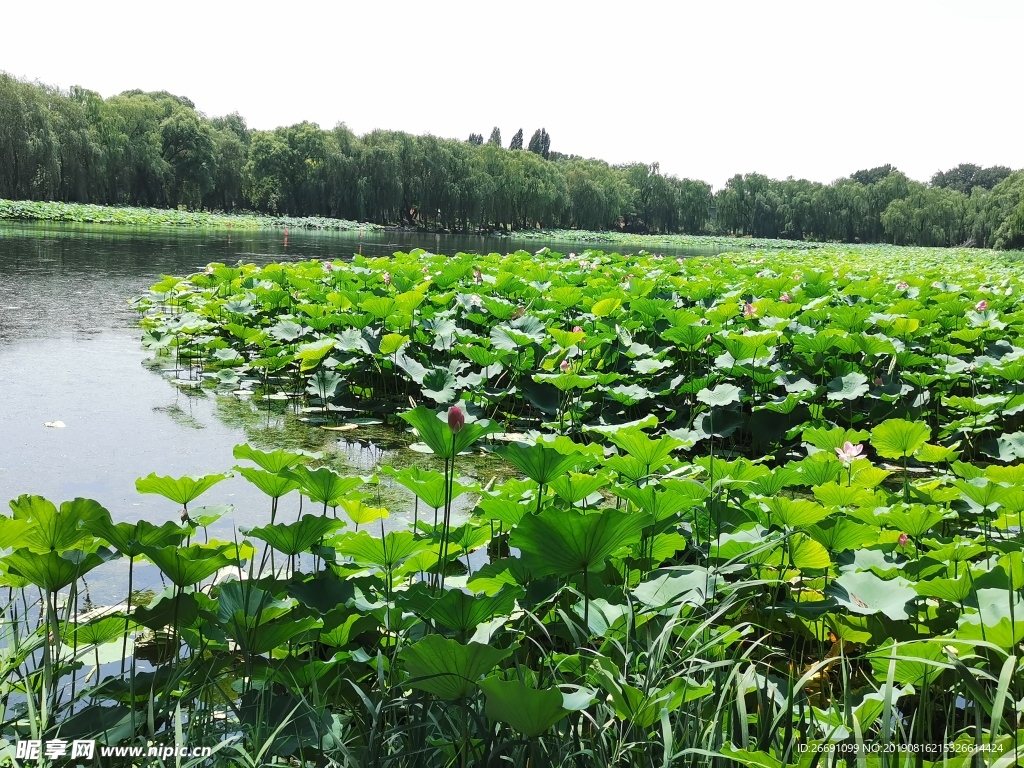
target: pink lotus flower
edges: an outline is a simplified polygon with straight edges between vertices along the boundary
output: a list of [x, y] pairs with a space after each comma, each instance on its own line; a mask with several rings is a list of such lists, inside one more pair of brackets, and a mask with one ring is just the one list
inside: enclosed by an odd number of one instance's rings
[[791, 298], [789, 294], [788, 293], [784, 293], [779, 297], [779, 301], [782, 303], [791, 303]]
[[569, 371], [570, 367], [569, 363], [567, 359], [563, 359], [559, 366], [560, 370], [564, 373]]
[[988, 310], [988, 304], [986, 300], [982, 299], [975, 305], [974, 310], [977, 312], [982, 312]]
[[909, 289], [909, 285], [906, 281], [901, 281], [896, 284], [896, 289], [901, 291]]
[[748, 319], [757, 317], [757, 308], [750, 303], [745, 303], [743, 310], [743, 317]]
[[334, 269], [333, 265], [329, 262], [325, 262], [323, 265], [323, 271], [327, 273], [329, 273]]
[[391, 286], [391, 276], [389, 272], [385, 271], [382, 276], [383, 281], [386, 286]]
[[901, 533], [898, 540], [899, 547], [904, 547], [908, 545], [909, 539], [908, 535], [905, 533]]
[[447, 419], [449, 428], [452, 434], [457, 434], [461, 431], [465, 424], [465, 418], [463, 413], [458, 406], [453, 406], [448, 410]]
[[581, 333], [583, 332], [583, 328], [581, 326], [577, 325], [573, 327], [573, 333]]
[[835, 450], [840, 460], [844, 464], [849, 465], [863, 453], [863, 445], [859, 444], [855, 445], [846, 440], [842, 448], [836, 447]]

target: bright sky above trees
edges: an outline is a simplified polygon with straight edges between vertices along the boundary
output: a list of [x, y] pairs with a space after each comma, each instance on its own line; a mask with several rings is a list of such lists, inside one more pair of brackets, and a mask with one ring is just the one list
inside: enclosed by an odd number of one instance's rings
[[0, 71], [62, 87], [81, 85], [109, 96], [128, 89], [165, 90], [188, 97], [208, 116], [238, 111], [253, 128], [270, 128], [311, 119], [326, 128], [342, 121], [359, 134], [381, 127], [462, 139], [499, 127], [506, 143], [520, 127], [527, 137], [543, 126], [552, 137], [551, 150], [621, 162], [660, 162], [663, 172], [704, 180], [719, 188], [732, 174], [753, 172], [825, 181], [889, 162], [919, 181], [962, 162], [1024, 168], [1024, 142], [1020, 141], [1019, 35], [1024, 26], [1024, 4], [1010, 0], [959, 2], [633, 2], [626, 4], [523, 2], [344, 3], [301, 0], [275, 5], [187, 0], [166, 4], [105, 0], [86, 3], [63, 0], [42, 7], [23, 3], [5, 7]]

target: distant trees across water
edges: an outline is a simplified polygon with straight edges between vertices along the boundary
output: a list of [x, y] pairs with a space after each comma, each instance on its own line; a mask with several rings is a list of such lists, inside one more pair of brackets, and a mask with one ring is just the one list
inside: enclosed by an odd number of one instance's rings
[[661, 174], [658, 163], [617, 165], [556, 152], [545, 128], [535, 130], [525, 148], [522, 128], [504, 149], [498, 127], [487, 138], [475, 132], [465, 141], [379, 130], [358, 137], [342, 123], [328, 131], [308, 122], [268, 131], [251, 130], [238, 114], [208, 119], [186, 98], [162, 92], [129, 91], [107, 99], [77, 86], [67, 92], [0, 74], [0, 198], [254, 211], [299, 216], [319, 216], [460, 230], [558, 228], [692, 234], [717, 233], [743, 236], [936, 246], [971, 244], [1002, 248], [1024, 248], [1024, 171], [967, 164], [935, 174], [928, 185], [914, 181], [890, 166], [863, 170], [829, 184], [792, 179], [776, 180], [757, 174], [736, 175], [716, 194], [706, 182]]

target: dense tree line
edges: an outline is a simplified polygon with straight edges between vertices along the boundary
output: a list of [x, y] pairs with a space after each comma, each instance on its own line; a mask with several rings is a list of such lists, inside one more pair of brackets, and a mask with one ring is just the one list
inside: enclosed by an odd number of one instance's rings
[[258, 211], [442, 227], [454, 230], [565, 227], [594, 230], [621, 229], [643, 232], [722, 233], [749, 236], [930, 245], [974, 244], [1001, 247], [1024, 247], [1024, 172], [965, 165], [935, 175], [929, 184], [917, 183], [890, 166], [864, 170], [829, 185], [794, 179], [774, 180], [758, 174], [736, 175], [717, 194], [704, 182], [662, 174], [657, 163], [615, 166], [554, 151], [546, 129], [537, 128], [524, 149], [524, 131], [519, 128], [506, 150], [496, 126], [486, 141], [476, 132], [463, 141], [380, 130], [358, 137], [342, 123], [328, 131], [308, 122], [264, 132], [250, 129], [238, 114], [208, 119], [188, 99], [163, 92], [129, 91], [107, 99], [79, 87], [64, 91], [0, 75], [0, 198]]

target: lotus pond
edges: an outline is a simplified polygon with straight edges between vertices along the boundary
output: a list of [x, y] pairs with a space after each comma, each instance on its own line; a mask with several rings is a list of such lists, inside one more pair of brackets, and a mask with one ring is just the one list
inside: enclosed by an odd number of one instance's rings
[[[176, 739], [218, 748], [210, 761], [230, 765], [816, 765], [1017, 765], [1021, 751], [1024, 680], [1021, 670], [1024, 500], [1021, 282], [1019, 264], [989, 253], [863, 248], [677, 258], [599, 253], [430, 254], [208, 267], [188, 276], [163, 278], [138, 300], [146, 346], [181, 391], [206, 392], [271, 418], [283, 412], [325, 435], [381, 422], [417, 461], [383, 463], [360, 475], [335, 471], [311, 451], [236, 446], [234, 467], [210, 467], [206, 476], [141, 476], [137, 491], [166, 500], [181, 520], [116, 522], [98, 502], [20, 496], [0, 523], [4, 547], [7, 730], [46, 739], [95, 735], [111, 744]], [[220, 540], [208, 534], [201, 505], [230, 469], [264, 496], [259, 522]], [[125, 562], [129, 583], [118, 609], [87, 618], [75, 612], [83, 576]], [[159, 569], [165, 588], [142, 605], [132, 597], [131, 574], [144, 562]], [[124, 667], [102, 674], [99, 654], [120, 646]], [[145, 657], [126, 650], [141, 635], [147, 639]], [[459, 501], [472, 513], [465, 520], [452, 517]], [[483, 460], [494, 470], [465, 476]], [[397, 485], [409, 496], [381, 496]]]

